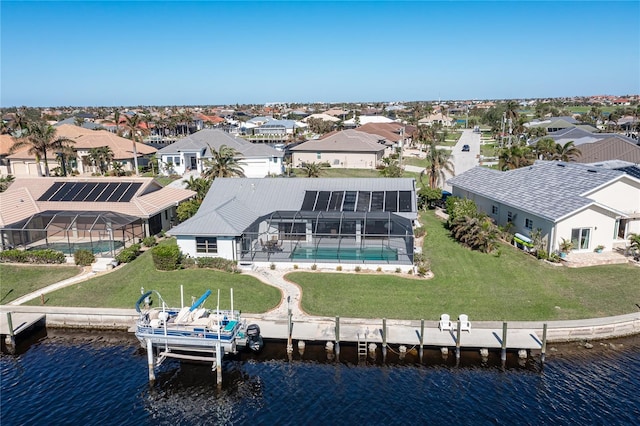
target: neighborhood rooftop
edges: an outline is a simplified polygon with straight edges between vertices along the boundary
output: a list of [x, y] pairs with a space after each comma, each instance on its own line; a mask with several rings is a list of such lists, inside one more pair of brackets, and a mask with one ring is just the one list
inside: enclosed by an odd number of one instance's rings
[[[414, 191], [414, 180], [407, 178], [389, 179], [367, 178], [265, 179], [233, 178], [221, 178], [214, 181], [197, 214], [189, 220], [177, 226], [169, 232], [173, 235], [240, 235], [253, 222], [259, 218], [277, 211], [301, 211], [307, 191]], [[415, 204], [412, 204], [412, 212], [396, 212], [395, 214], [412, 220], [416, 218]]]
[[595, 202], [587, 197], [588, 193], [600, 187], [625, 176], [625, 172], [586, 165], [553, 161], [537, 161], [534, 165], [504, 172], [481, 167], [477, 167], [449, 180], [450, 184], [506, 205], [517, 206], [549, 220], [556, 221]]

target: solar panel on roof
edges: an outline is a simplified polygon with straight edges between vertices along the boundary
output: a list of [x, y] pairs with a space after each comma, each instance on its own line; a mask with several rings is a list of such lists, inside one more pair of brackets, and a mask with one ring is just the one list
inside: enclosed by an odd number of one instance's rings
[[142, 183], [131, 183], [130, 185], [118, 201], [121, 202], [129, 202], [133, 196], [142, 185]]
[[105, 202], [117, 187], [120, 184], [116, 183], [108, 183], [106, 188], [105, 189], [98, 197], [95, 201], [98, 202]]
[[352, 212], [356, 209], [355, 208], [357, 197], [357, 191], [346, 191], [342, 211]]
[[307, 191], [306, 190], [304, 199], [302, 205], [301, 210], [306, 211], [313, 211], [314, 209], [316, 199], [317, 195], [317, 191]]
[[81, 189], [76, 194], [72, 201], [84, 201], [84, 200], [87, 196], [95, 187], [95, 183], [85, 183]]
[[77, 194], [82, 184], [78, 183], [68, 183], [64, 186], [68, 186], [68, 189], [64, 195], [58, 200], [56, 201], [71, 201]]
[[410, 191], [399, 191], [398, 211], [401, 212], [411, 212], [412, 210], [412, 199], [411, 201], [412, 192]]
[[330, 196], [331, 192], [327, 191], [319, 191], [314, 211], [326, 211], [327, 209]]
[[64, 183], [62, 182], [54, 182], [52, 186], [43, 194], [41, 196], [38, 200], [39, 201], [46, 201], [52, 196], [62, 187]]
[[398, 192], [396, 191], [387, 191], [385, 194], [385, 206], [384, 211], [391, 212], [397, 212], [398, 208]]
[[69, 183], [70, 182], [65, 182], [57, 192], [50, 197], [49, 197], [48, 201], [61, 201], [69, 192], [73, 184]]
[[369, 207], [371, 196], [371, 192], [367, 191], [359, 191], [356, 209], [356, 211], [363, 212], [367, 212], [369, 211]]
[[104, 190], [108, 184], [106, 183], [96, 183], [95, 186], [92, 191], [88, 194], [87, 195], [83, 201], [91, 202], [95, 201], [98, 197]]
[[332, 193], [329, 205], [329, 210], [332, 211], [340, 211], [342, 206], [342, 202], [344, 194], [344, 191], [334, 191]]
[[122, 183], [118, 184], [118, 185], [106, 201], [109, 202], [118, 202], [118, 201], [123, 194], [129, 187], [130, 183], [126, 182], [128, 183]]
[[374, 191], [373, 193], [372, 191], [371, 202], [371, 206], [370, 211], [382, 211], [384, 206], [384, 191]]

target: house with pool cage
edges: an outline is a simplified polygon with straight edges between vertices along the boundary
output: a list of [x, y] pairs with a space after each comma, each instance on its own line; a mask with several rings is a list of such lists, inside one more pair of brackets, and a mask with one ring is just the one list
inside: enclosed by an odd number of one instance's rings
[[6, 191], [0, 194], [0, 241], [2, 250], [11, 248], [36, 249], [55, 249], [71, 256], [77, 249], [87, 249], [102, 257], [113, 257], [120, 248], [139, 242], [143, 238], [169, 229], [175, 221], [176, 208], [179, 203], [194, 196], [195, 192], [189, 190], [162, 186], [152, 178], [109, 178], [103, 177], [81, 178], [17, 178]]
[[413, 225], [417, 217], [415, 180], [404, 178], [218, 178], [213, 183], [196, 215], [170, 230], [169, 234], [175, 236], [183, 254], [193, 257], [220, 257], [236, 261], [242, 266], [280, 264], [315, 264], [326, 267], [349, 264], [391, 270], [404, 265], [413, 265], [414, 245]]

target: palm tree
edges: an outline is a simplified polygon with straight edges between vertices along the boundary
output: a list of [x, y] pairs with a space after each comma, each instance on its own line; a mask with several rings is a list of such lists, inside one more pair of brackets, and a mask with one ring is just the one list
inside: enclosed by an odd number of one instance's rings
[[567, 162], [575, 161], [575, 158], [581, 156], [581, 151], [575, 146], [573, 141], [569, 141], [563, 145], [557, 144], [554, 159]]
[[15, 144], [11, 147], [10, 152], [14, 152], [18, 149], [24, 146], [29, 146], [28, 154], [36, 156], [39, 174], [41, 173], [40, 164], [40, 159], [44, 159], [44, 175], [48, 177], [49, 173], [47, 154], [47, 150], [61, 150], [65, 146], [74, 143], [73, 140], [63, 137], [56, 137], [56, 128], [43, 121], [36, 121], [27, 123], [24, 135], [17, 140]]
[[190, 176], [189, 180], [184, 181], [185, 187], [190, 190], [195, 191], [197, 194], [195, 199], [201, 202], [206, 195], [211, 185], [212, 180], [203, 178], [194, 178], [194, 176]]
[[114, 157], [114, 155], [110, 147], [106, 146], [95, 148], [90, 148], [88, 158], [102, 175], [106, 174], [110, 164]]
[[240, 159], [240, 153], [235, 149], [222, 144], [217, 152], [212, 146], [208, 146], [212, 156], [212, 158], [204, 160], [204, 167], [205, 169], [202, 175], [205, 179], [214, 179], [217, 177], [244, 177], [244, 173], [239, 161]]
[[120, 135], [119, 123], [120, 121], [120, 112], [117, 110], [115, 110], [114, 113], [114, 119], [116, 127], [116, 134], [119, 135]]
[[306, 176], [310, 178], [316, 178], [320, 176], [322, 174], [323, 170], [322, 165], [319, 163], [311, 162], [307, 162], [302, 165], [302, 169], [304, 170]]
[[556, 150], [556, 142], [552, 138], [546, 137], [537, 141], [534, 147], [535, 152], [538, 159], [548, 160], [552, 160], [557, 151]]
[[499, 155], [499, 166], [500, 170], [510, 170], [531, 165], [533, 162], [533, 154], [530, 147], [529, 147], [524, 144], [514, 144], [514, 145], [502, 148]]
[[454, 176], [455, 171], [455, 166], [451, 158], [451, 153], [447, 150], [436, 148], [435, 142], [432, 142], [427, 153], [427, 162], [426, 173], [429, 178], [429, 186], [432, 188], [437, 188], [440, 183], [444, 183], [446, 176], [446, 172]]
[[146, 134], [148, 130], [140, 128], [140, 125], [142, 121], [139, 115], [136, 114], [131, 116], [126, 116], [125, 128], [128, 134], [128, 137], [132, 140], [134, 161], [135, 173], [137, 175], [139, 175], [138, 164], [137, 144], [138, 133]]
[[15, 179], [14, 175], [9, 174], [5, 176], [0, 176], [0, 192], [2, 192], [6, 191], [9, 186]]

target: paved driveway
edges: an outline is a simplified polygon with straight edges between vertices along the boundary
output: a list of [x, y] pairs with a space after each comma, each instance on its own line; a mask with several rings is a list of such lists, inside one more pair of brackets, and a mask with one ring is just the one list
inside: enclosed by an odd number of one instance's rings
[[[474, 133], [472, 129], [465, 129], [462, 134], [459, 140], [452, 150], [452, 161], [454, 164], [455, 175], [459, 175], [479, 165], [480, 145], [481, 137], [481, 133]], [[466, 152], [462, 152], [462, 148], [465, 144], [469, 145], [470, 151]], [[445, 184], [443, 188], [444, 190], [451, 191], [451, 185]], [[453, 177], [447, 173], [446, 179]]]

